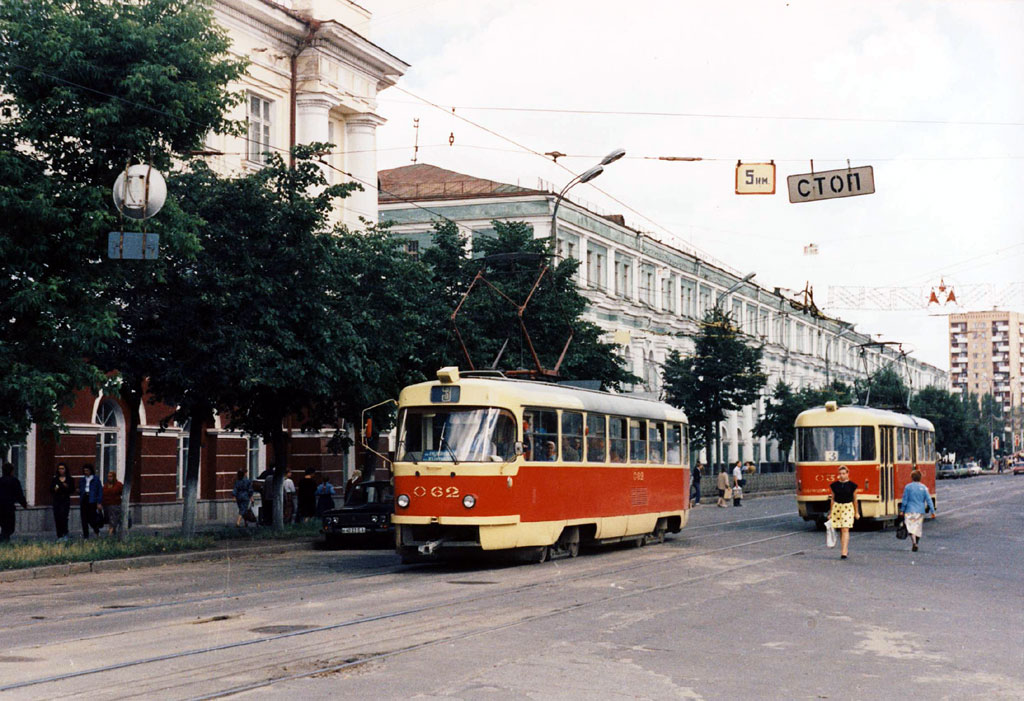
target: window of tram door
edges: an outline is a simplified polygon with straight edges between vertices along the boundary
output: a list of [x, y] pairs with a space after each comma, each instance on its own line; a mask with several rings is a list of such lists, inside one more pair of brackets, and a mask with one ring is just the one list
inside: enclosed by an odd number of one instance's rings
[[665, 427], [663, 423], [659, 422], [648, 422], [648, 462], [655, 464], [663, 464], [665, 461]]
[[626, 419], [618, 417], [609, 417], [608, 422], [609, 437], [608, 441], [609, 447], [609, 462], [614, 463], [625, 463], [627, 454], [627, 431], [628, 425]]
[[562, 460], [568, 462], [578, 462], [583, 460], [583, 415], [580, 413], [563, 411], [561, 423], [561, 450]]
[[586, 458], [588, 462], [605, 462], [606, 458], [606, 445], [607, 439], [606, 416], [598, 414], [588, 414], [586, 420]]
[[558, 454], [558, 417], [556, 412], [552, 410], [525, 410], [524, 415], [524, 460], [534, 462], [556, 461]]
[[667, 464], [676, 465], [684, 464], [685, 454], [683, 447], [683, 432], [680, 424], [668, 424], [666, 442], [666, 452]]
[[630, 420], [629, 429], [630, 462], [635, 463], [643, 463], [647, 462], [647, 420]]

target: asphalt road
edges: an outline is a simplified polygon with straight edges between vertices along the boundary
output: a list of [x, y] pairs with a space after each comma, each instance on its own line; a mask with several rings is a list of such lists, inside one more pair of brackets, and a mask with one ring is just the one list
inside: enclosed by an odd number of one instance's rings
[[797, 518], [793, 497], [749, 498], [741, 509], [696, 508], [687, 529], [664, 544], [642, 548], [608, 548], [540, 565], [505, 566], [399, 565], [396, 556], [384, 550], [306, 551], [266, 557], [0, 584], [0, 698], [296, 698], [621, 699], [721, 698], [752, 699], [918, 697], [932, 699], [1024, 699], [1024, 478], [988, 476], [939, 484], [939, 519], [926, 522], [921, 552], [914, 553], [889, 530], [854, 532], [849, 561], [824, 547], [824, 536]]

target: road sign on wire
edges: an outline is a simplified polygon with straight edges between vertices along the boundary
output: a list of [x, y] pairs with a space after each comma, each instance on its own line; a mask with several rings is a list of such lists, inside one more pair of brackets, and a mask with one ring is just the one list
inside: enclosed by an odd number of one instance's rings
[[875, 192], [872, 166], [859, 167], [788, 176], [787, 180], [790, 203], [797, 203], [870, 194]]
[[158, 254], [159, 234], [151, 233], [125, 232], [108, 232], [108, 257], [112, 259], [128, 259], [153, 260], [157, 258]]
[[747, 163], [737, 162], [735, 180], [735, 193], [739, 195], [760, 194], [775, 194], [775, 165], [773, 161], [769, 163]]

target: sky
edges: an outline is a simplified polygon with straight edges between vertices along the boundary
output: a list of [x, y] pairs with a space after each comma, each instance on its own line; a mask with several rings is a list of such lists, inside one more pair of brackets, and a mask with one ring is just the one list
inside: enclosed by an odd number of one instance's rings
[[[625, 214], [627, 223], [669, 243], [697, 252], [743, 275], [753, 271], [762, 287], [801, 290], [810, 283], [818, 306], [882, 340], [896, 341], [918, 358], [948, 370], [947, 313], [1000, 307], [1024, 313], [1024, 2], [1005, 0], [812, 2], [759, 0], [733, 2], [562, 0], [357, 0], [374, 14], [369, 27], [352, 27], [412, 66], [396, 85], [380, 93], [377, 113], [389, 121], [378, 130], [378, 168], [387, 169], [412, 163], [415, 118], [419, 119], [418, 161], [484, 178], [536, 187], [539, 177], [560, 187], [617, 146], [628, 152], [593, 182], [573, 188], [571, 198], [605, 212]], [[785, 177], [809, 172], [873, 166], [875, 194], [805, 203], [789, 203]], [[735, 195], [736, 162], [773, 162], [776, 166], [776, 195]], [[901, 309], [851, 308], [839, 294], [862, 286], [878, 298], [896, 287]], [[943, 280], [972, 306], [925, 307], [924, 298]], [[552, 151], [568, 154], [556, 163], [540, 154]], [[657, 160], [664, 156], [702, 158], [695, 162]], [[814, 243], [819, 254], [804, 255], [804, 246]]]

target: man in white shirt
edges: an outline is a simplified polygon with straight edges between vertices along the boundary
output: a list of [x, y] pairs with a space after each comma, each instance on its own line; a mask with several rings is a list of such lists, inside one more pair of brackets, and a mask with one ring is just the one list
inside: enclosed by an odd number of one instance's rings
[[284, 497], [283, 510], [284, 508], [284, 523], [290, 523], [294, 520], [295, 511], [296, 487], [292, 479], [292, 474], [291, 470], [287, 470], [285, 476], [283, 487]]

